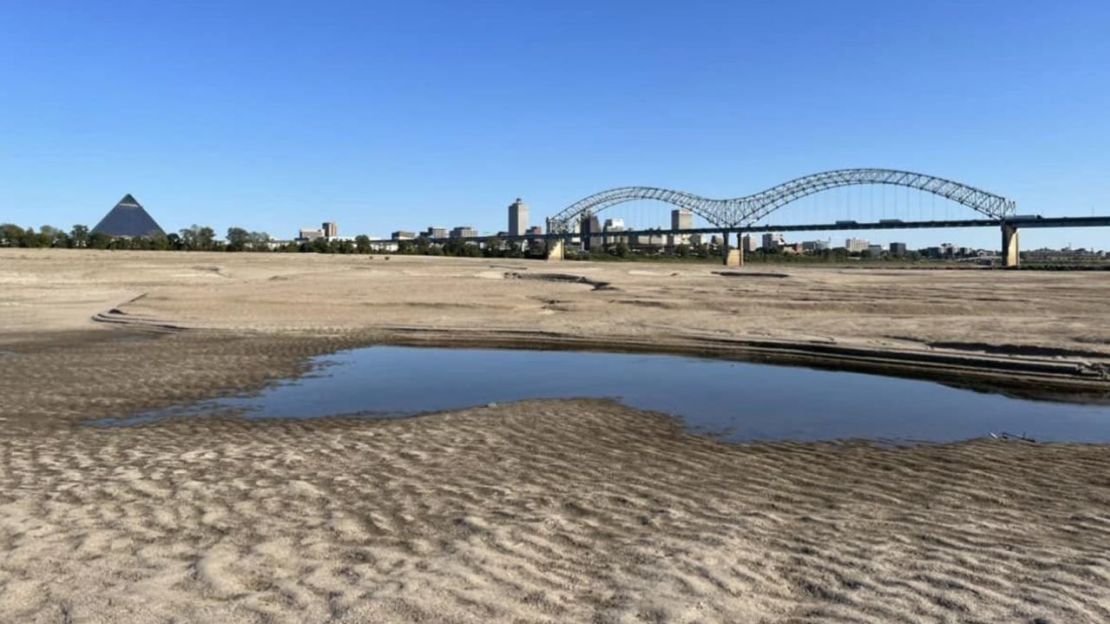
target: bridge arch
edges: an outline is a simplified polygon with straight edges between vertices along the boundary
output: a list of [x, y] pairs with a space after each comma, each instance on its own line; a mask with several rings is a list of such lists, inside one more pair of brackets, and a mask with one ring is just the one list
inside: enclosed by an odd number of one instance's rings
[[901, 186], [933, 194], [965, 206], [992, 218], [1004, 220], [1015, 212], [1017, 202], [966, 184], [935, 176], [901, 170], [870, 168], [856, 168], [828, 171], [800, 177], [748, 196], [726, 199], [713, 199], [686, 192], [652, 187], [620, 187], [596, 193], [577, 201], [550, 218], [549, 228], [556, 229], [556, 233], [570, 231], [572, 223], [586, 212], [595, 213], [621, 203], [640, 200], [656, 200], [689, 210], [705, 219], [714, 226], [729, 229], [736, 229], [756, 222], [782, 207], [803, 197], [834, 188], [846, 186], [880, 184]]

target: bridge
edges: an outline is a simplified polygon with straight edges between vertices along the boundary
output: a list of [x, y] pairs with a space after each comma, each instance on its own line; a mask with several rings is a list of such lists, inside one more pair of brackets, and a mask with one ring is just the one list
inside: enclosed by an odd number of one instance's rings
[[[649, 200], [666, 203], [700, 216], [713, 227], [696, 229], [663, 229], [620, 232], [620, 236], [707, 233], [724, 234], [725, 265], [738, 266], [743, 265], [743, 248], [739, 245], [732, 249], [730, 240], [734, 232], [738, 238], [747, 232], [772, 231], [809, 231], [972, 227], [999, 227], [1002, 235], [1002, 255], [1004, 267], [1016, 267], [1019, 263], [1018, 229], [1026, 227], [1089, 227], [1110, 225], [1110, 217], [1075, 218], [1046, 218], [1016, 215], [1016, 201], [970, 185], [931, 175], [891, 169], [857, 168], [829, 171], [801, 177], [748, 196], [725, 199], [714, 199], [677, 190], [649, 187], [620, 187], [599, 192], [575, 202], [548, 220], [549, 260], [563, 260], [566, 241], [579, 233], [578, 222], [601, 211], [626, 202]], [[930, 194], [963, 206], [982, 216], [976, 219], [904, 222], [892, 218], [873, 223], [841, 221], [831, 224], [786, 225], [756, 225], [760, 221], [785, 206], [802, 198], [834, 188], [863, 185], [886, 185], [907, 188]], [[605, 236], [600, 232], [588, 232], [592, 236]]]

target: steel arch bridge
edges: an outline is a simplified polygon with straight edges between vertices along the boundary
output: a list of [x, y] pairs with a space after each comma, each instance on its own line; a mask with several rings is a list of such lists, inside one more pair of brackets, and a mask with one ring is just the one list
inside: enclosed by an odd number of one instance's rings
[[652, 187], [620, 187], [593, 194], [570, 205], [549, 220], [549, 232], [566, 233], [572, 231], [575, 220], [585, 214], [592, 214], [621, 203], [640, 200], [660, 201], [694, 212], [714, 226], [724, 229], [741, 229], [758, 221], [787, 204], [806, 196], [838, 187], [857, 185], [895, 185], [930, 193], [966, 206], [991, 218], [1004, 220], [1013, 215], [1016, 209], [1016, 201], [959, 182], [924, 174], [890, 169], [856, 168], [822, 172], [794, 179], [752, 195], [728, 199], [713, 199], [686, 192]]

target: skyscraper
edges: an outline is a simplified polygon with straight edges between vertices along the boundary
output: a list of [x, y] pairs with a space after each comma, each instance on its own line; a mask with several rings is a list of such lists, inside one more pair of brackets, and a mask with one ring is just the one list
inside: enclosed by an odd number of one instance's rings
[[[687, 230], [693, 228], [693, 213], [685, 209], [675, 209], [671, 211], [671, 229], [676, 230]], [[689, 234], [672, 234], [671, 239], [671, 245], [681, 245], [689, 243]]]
[[584, 213], [581, 218], [582, 245], [582, 249], [588, 251], [592, 249], [603, 245], [602, 230], [599, 219], [595, 214], [589, 213]]
[[675, 209], [671, 211], [671, 229], [678, 230], [684, 230], [693, 229], [693, 219], [694, 215], [691, 211], [684, 209]]
[[521, 198], [517, 198], [508, 208], [508, 219], [509, 221], [508, 234], [514, 236], [521, 236], [527, 233], [529, 222], [529, 207], [523, 202]]

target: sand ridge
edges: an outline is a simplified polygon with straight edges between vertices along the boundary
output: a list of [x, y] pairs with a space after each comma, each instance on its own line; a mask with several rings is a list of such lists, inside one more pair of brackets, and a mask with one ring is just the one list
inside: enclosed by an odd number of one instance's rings
[[860, 444], [769, 444], [733, 447], [685, 434], [674, 420], [599, 400], [518, 403], [396, 421], [241, 422], [205, 419], [123, 429], [62, 428], [0, 441], [0, 621], [146, 622], [161, 621], [283, 622], [564, 622], [1009, 621], [1096, 622], [1110, 620], [1110, 448], [995, 441], [896, 449]]
[[1110, 446], [984, 441], [894, 449], [863, 443], [726, 445], [686, 434], [675, 420], [602, 401], [533, 401], [390, 421], [251, 422], [233, 418], [183, 419], [129, 428], [98, 428], [89, 421], [216, 395], [249, 392], [306, 370], [310, 357], [382, 340], [489, 342], [498, 338], [592, 347], [767, 341], [893, 353], [897, 349], [1067, 367], [1108, 361], [1107, 280], [1096, 274], [794, 270], [766, 279], [719, 275], [713, 265], [546, 264], [508, 261], [258, 254], [178, 254], [0, 250], [0, 622], [1010, 622], [1110, 622]]

